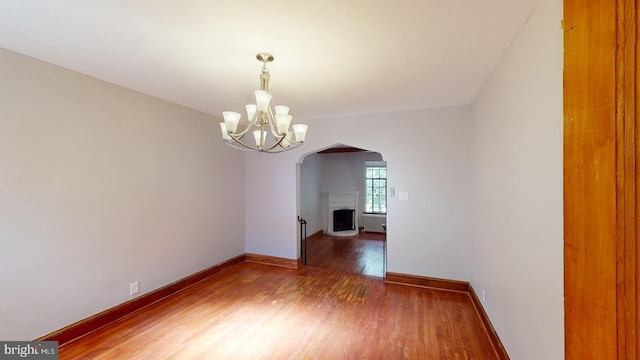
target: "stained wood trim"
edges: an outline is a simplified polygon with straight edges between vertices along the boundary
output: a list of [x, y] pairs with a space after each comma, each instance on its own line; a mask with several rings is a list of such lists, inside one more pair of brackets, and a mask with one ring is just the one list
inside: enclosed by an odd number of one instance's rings
[[221, 273], [245, 261], [245, 255], [241, 255], [228, 260], [183, 278], [175, 282], [104, 311], [70, 325], [35, 340], [38, 341], [58, 341], [60, 346], [82, 337], [132, 313], [181, 291], [203, 280]]
[[478, 316], [480, 319], [494, 349], [496, 355], [499, 360], [509, 360], [510, 358], [506, 350], [490, 320], [475, 291], [471, 285], [469, 285], [469, 296]]
[[276, 257], [256, 254], [245, 254], [245, 262], [262, 264], [287, 268], [294, 269], [298, 269], [302, 267], [302, 258], [292, 259]]
[[565, 240], [564, 253], [565, 277], [565, 356], [567, 360], [598, 359], [617, 359], [616, 298], [616, 145], [616, 77], [615, 73], [616, 35], [615, 3], [607, 0], [565, 0], [564, 107], [564, 217]]
[[638, 297], [639, 260], [638, 231], [640, 197], [636, 188], [640, 163], [638, 141], [638, 86], [639, 50], [637, 44], [639, 18], [637, 0], [564, 0], [565, 41], [564, 92], [565, 133], [564, 138], [565, 298], [565, 359], [638, 359], [640, 355], [638, 348], [640, 301]]
[[638, 328], [637, 317], [638, 311], [637, 272], [637, 217], [636, 179], [637, 143], [636, 104], [637, 94], [636, 89], [637, 65], [636, 60], [637, 20], [637, 5], [635, 0], [617, 0], [616, 17], [616, 129], [617, 207], [616, 211], [617, 229], [617, 310], [617, 337], [618, 359], [638, 359]]
[[468, 282], [453, 280], [421, 276], [398, 273], [387, 272], [385, 278], [385, 282], [422, 287], [453, 291], [468, 292], [470, 284]]
[[369, 151], [367, 150], [354, 147], [345, 146], [343, 147], [335, 147], [326, 149], [318, 152], [318, 154], [322, 154], [341, 153], [362, 152]]

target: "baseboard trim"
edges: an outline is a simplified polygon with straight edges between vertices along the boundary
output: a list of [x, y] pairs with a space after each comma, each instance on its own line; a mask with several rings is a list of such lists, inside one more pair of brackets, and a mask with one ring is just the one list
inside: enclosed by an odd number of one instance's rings
[[510, 358], [491, 322], [475, 291], [470, 284], [468, 293], [472, 303], [485, 329], [485, 331], [488, 335], [495, 351], [498, 359], [501, 360], [510, 360]]
[[498, 360], [510, 360], [510, 358], [477, 295], [473, 288], [469, 282], [437, 278], [426, 277], [413, 275], [388, 272], [385, 277], [385, 282], [418, 287], [431, 288], [442, 290], [453, 291], [466, 293], [469, 297], [474, 308], [484, 328], [496, 355]]
[[60, 346], [87, 335], [105, 326], [134, 312], [183, 290], [205, 279], [218, 274], [245, 261], [245, 255], [243, 254], [183, 278], [177, 281], [114, 307], [72, 324], [35, 340], [38, 341], [58, 341]]
[[[57, 341], [62, 346], [75, 340], [81, 338], [134, 312], [181, 291], [197, 283], [231, 268], [243, 262], [255, 263], [299, 270], [302, 266], [302, 258], [291, 259], [255, 254], [243, 254], [188, 276], [168, 285], [77, 322], [39, 338], [34, 341]], [[468, 294], [475, 309], [492, 344], [497, 357], [501, 360], [510, 360], [509, 356], [491, 322], [474, 289], [468, 282], [396, 273], [387, 273], [384, 281], [389, 283], [451, 291], [464, 292]]]
[[283, 258], [263, 255], [255, 254], [245, 254], [245, 262], [262, 264], [266, 265], [282, 267], [292, 269], [298, 269], [302, 267], [302, 258], [293, 259]]
[[441, 290], [445, 290], [463, 292], [469, 292], [469, 282], [453, 280], [421, 276], [397, 273], [387, 272], [385, 278], [385, 282], [390, 283], [394, 283], [413, 286], [429, 288], [433, 288]]

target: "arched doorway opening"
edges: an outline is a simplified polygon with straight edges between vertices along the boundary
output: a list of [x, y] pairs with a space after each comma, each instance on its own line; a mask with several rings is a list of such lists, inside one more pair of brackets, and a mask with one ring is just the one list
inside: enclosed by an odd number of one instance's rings
[[[298, 174], [299, 202], [299, 213], [306, 226], [306, 239], [301, 238], [300, 251], [305, 266], [324, 268], [369, 276], [384, 277], [386, 270], [386, 203], [387, 199], [386, 164], [381, 153], [375, 151], [342, 144], [334, 145], [305, 154], [300, 161]], [[335, 216], [343, 216], [351, 211], [352, 216], [346, 215], [347, 225]]]

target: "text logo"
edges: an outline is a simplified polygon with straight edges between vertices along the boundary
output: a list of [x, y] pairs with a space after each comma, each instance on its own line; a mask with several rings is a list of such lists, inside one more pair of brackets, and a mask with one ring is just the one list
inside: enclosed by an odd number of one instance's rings
[[58, 341], [0, 341], [0, 360], [21, 359], [58, 360]]

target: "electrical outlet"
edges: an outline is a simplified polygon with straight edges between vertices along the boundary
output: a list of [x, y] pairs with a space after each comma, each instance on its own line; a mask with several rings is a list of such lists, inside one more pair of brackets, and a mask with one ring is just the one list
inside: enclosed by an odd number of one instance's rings
[[130, 295], [134, 295], [138, 293], [139, 291], [139, 283], [140, 282], [136, 281], [130, 284]]
[[407, 192], [399, 192], [399, 199], [402, 200], [408, 200], [409, 198], [409, 193]]
[[486, 303], [486, 293], [484, 289], [482, 291], [482, 303]]

